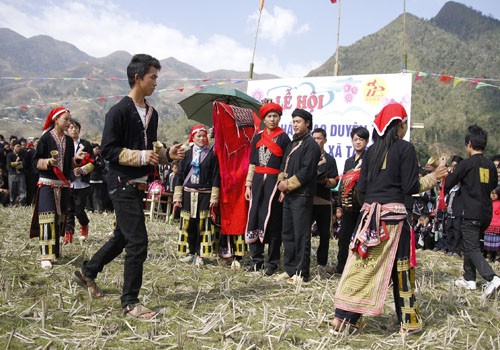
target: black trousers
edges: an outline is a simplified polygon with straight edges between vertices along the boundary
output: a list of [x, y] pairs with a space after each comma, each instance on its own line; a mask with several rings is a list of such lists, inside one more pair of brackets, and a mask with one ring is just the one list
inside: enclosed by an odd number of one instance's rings
[[288, 275], [292, 276], [296, 274], [302, 276], [306, 282], [309, 278], [310, 272], [311, 236], [312, 212], [313, 206], [313, 201], [312, 197], [308, 197], [295, 195], [286, 195], [283, 202], [283, 226], [282, 235], [284, 250], [284, 267]]
[[110, 192], [111, 197], [115, 211], [116, 221], [116, 225], [113, 237], [108, 240], [94, 255], [89, 261], [85, 261], [83, 265], [83, 271], [84, 275], [94, 278], [103, 270], [104, 266], [115, 259], [125, 248], [124, 273], [124, 278], [121, 302], [122, 307], [139, 302], [138, 295], [142, 285], [143, 271], [143, 264], [147, 257], [148, 242], [148, 238], [143, 210], [143, 202], [144, 192], [137, 189], [131, 186], [120, 186]]
[[[276, 194], [272, 200], [270, 217], [266, 227], [264, 242], [262, 242], [258, 239], [255, 243], [248, 244], [251, 259], [253, 264], [262, 266], [264, 263], [264, 254], [265, 244], [268, 244], [268, 259], [264, 266], [266, 268], [271, 268], [276, 269], [279, 265], [281, 256], [282, 234], [282, 212], [283, 214], [282, 204], [278, 202], [279, 194]], [[266, 215], [266, 213], [261, 215]]]
[[86, 204], [91, 190], [89, 185], [88, 187], [81, 189], [71, 189], [69, 207], [68, 214], [67, 218], [66, 231], [74, 231], [75, 227], [75, 216], [78, 220], [81, 226], [86, 226], [89, 224], [89, 219], [85, 211]]
[[341, 274], [343, 272], [348, 256], [349, 250], [349, 246], [353, 232], [355, 231], [358, 219], [360, 215], [359, 211], [351, 211], [345, 210], [342, 219], [342, 223], [339, 235], [338, 244], [337, 264], [335, 272]]
[[476, 281], [476, 270], [486, 281], [491, 281], [496, 274], [486, 260], [483, 255], [480, 248], [480, 240], [482, 237], [484, 232], [480, 222], [475, 220], [463, 219], [462, 223], [463, 243], [463, 259], [464, 279], [468, 281]]
[[328, 255], [330, 239], [331, 212], [331, 205], [314, 205], [313, 208], [312, 221], [316, 221], [318, 229], [319, 235], [319, 244], [317, 250], [317, 264], [319, 265], [326, 266], [328, 261]]
[[463, 236], [462, 233], [462, 217], [448, 216], [445, 227], [446, 235], [446, 242], [448, 251], [457, 254], [462, 255]]
[[[278, 268], [280, 262], [282, 238], [280, 232], [275, 231], [266, 233], [266, 238], [263, 243], [259, 239], [254, 243], [249, 244], [250, 258], [251, 256], [252, 263], [258, 266], [263, 266], [266, 268]], [[264, 251], [266, 242], [268, 245], [268, 261], [264, 265]]]
[[87, 207], [91, 208], [91, 210], [99, 212], [103, 212], [104, 210], [103, 203], [106, 187], [105, 183], [90, 183], [91, 192], [88, 201], [87, 200], [88, 205]]

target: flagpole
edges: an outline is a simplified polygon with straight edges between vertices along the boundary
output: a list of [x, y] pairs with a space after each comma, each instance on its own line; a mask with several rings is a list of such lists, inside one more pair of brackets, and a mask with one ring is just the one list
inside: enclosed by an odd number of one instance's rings
[[256, 48], [256, 46], [258, 34], [261, 18], [262, 12], [262, 10], [264, 6], [264, 0], [260, 0], [259, 14], [257, 26], [254, 42], [252, 58], [250, 65], [250, 69], [249, 78], [250, 80], [253, 79], [254, 60]]
[[340, 30], [340, 24], [341, 4], [341, 0], [338, 0], [338, 17], [337, 36], [336, 51], [336, 55], [334, 69], [334, 76], [338, 76], [339, 70], [339, 50]]
[[406, 36], [406, 0], [403, 0], [404, 4], [403, 23], [403, 66], [402, 68], [403, 72], [406, 72], [407, 68], [407, 59]]

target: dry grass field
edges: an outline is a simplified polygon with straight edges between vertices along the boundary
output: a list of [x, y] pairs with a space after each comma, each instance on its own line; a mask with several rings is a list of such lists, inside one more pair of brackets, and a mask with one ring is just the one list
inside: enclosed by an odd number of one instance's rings
[[[83, 289], [71, 283], [71, 274], [103, 244], [112, 228], [113, 215], [109, 214], [91, 214], [90, 237], [83, 245], [79, 243], [64, 247], [62, 260], [49, 272], [41, 271], [38, 260], [38, 241], [27, 239], [31, 208], [0, 208], [0, 349], [489, 349], [500, 349], [500, 318], [499, 295], [485, 303], [481, 299], [480, 279], [477, 291], [461, 291], [452, 282], [461, 274], [461, 260], [433, 252], [418, 251], [419, 265], [417, 271], [418, 299], [425, 322], [424, 332], [414, 335], [400, 335], [390, 296], [386, 301], [386, 310], [382, 316], [365, 318], [368, 324], [361, 334], [353, 336], [335, 336], [329, 333], [328, 322], [333, 316], [333, 299], [339, 278], [321, 279], [314, 274], [311, 282], [296, 286], [279, 283], [258, 273], [231, 270], [229, 266], [214, 258], [201, 268], [180, 263], [176, 255], [176, 228], [163, 222], [147, 222], [150, 238], [149, 256], [146, 262], [141, 299], [146, 306], [163, 309], [155, 321], [145, 322], [122, 317], [119, 299], [123, 277], [123, 262], [121, 258], [109, 264], [96, 280], [106, 294], [103, 299], [91, 300]], [[337, 243], [331, 240], [330, 262], [335, 263]], [[312, 271], [316, 271], [315, 256], [317, 241], [313, 237]], [[494, 267], [500, 274], [500, 265]]]

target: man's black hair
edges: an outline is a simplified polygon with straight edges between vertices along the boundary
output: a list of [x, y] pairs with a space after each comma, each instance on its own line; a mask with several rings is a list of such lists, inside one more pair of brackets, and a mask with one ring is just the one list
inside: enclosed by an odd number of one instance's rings
[[148, 72], [151, 66], [157, 69], [157, 70], [161, 70], [161, 65], [158, 59], [146, 54], [135, 54], [132, 58], [127, 68], [127, 74], [129, 85], [132, 89], [135, 83], [135, 77], [136, 73], [142, 79]]
[[483, 151], [486, 147], [487, 143], [487, 132], [482, 129], [482, 128], [475, 124], [468, 127], [468, 131], [465, 137], [465, 145], [466, 145], [470, 142], [473, 150], [479, 151]]
[[369, 132], [365, 127], [361, 126], [360, 126], [352, 129], [350, 135], [352, 140], [355, 134], [356, 135], [361, 138], [368, 141], [369, 139]]

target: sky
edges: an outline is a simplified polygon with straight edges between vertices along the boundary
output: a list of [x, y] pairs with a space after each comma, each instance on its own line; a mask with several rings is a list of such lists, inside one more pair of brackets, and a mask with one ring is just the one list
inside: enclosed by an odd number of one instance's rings
[[[37, 35], [48, 35], [58, 40], [69, 42], [93, 57], [103, 57], [121, 49], [131, 53], [148, 53], [161, 60], [170, 57], [191, 65], [205, 72], [221, 69], [248, 71], [253, 58], [255, 73], [270, 73], [284, 78], [302, 77], [325, 62], [335, 52], [338, 34], [340, 46], [348, 46], [366, 36], [376, 32], [403, 14], [404, 0], [339, 0], [333, 5], [330, 0], [265, 0], [257, 32], [260, 0], [82, 0], [78, 1], [62, 0], [1, 0], [0, 5], [0, 27], [8, 28], [28, 38]], [[406, 0], [406, 11], [424, 19], [430, 19], [438, 13], [446, 0]], [[500, 19], [500, 0], [454, 0], [495, 18]], [[339, 33], [337, 34], [339, 2], [341, 12]]]

